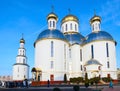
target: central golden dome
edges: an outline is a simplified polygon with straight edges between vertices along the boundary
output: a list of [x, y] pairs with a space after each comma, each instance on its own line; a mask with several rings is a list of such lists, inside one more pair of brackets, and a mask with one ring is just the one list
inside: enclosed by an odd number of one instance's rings
[[55, 13], [51, 12], [52, 13], [48, 14], [47, 19], [48, 21], [48, 19], [53, 18], [57, 21], [58, 19], [57, 15]]
[[77, 17], [73, 15], [69, 15], [65, 16], [62, 20], [62, 23], [69, 21], [74, 21], [78, 23], [79, 21]]
[[90, 19], [90, 23], [91, 25], [94, 21], [98, 21], [101, 22], [101, 17], [96, 15], [95, 15]]

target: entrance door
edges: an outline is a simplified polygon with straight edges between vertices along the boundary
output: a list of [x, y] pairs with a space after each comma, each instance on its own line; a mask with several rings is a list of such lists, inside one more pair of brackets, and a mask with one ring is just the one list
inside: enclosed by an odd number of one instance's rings
[[54, 81], [54, 75], [52, 73], [50, 76], [50, 81]]

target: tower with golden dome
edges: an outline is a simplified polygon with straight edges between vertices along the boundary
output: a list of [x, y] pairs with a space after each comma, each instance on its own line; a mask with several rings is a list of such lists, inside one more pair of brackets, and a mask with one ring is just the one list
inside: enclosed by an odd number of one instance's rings
[[25, 41], [23, 37], [20, 39], [20, 46], [18, 50], [18, 54], [16, 58], [16, 62], [13, 66], [13, 80], [16, 81], [23, 81], [25, 79], [29, 79], [29, 65], [27, 63], [26, 50], [24, 46], [25, 45]]

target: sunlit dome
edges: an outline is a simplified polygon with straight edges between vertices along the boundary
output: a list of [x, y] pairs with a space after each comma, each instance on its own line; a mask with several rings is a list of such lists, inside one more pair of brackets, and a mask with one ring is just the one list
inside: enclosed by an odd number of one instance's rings
[[91, 25], [94, 21], [98, 21], [101, 22], [101, 17], [96, 15], [95, 15], [90, 19], [90, 23]]
[[22, 37], [20, 40], [20, 43], [25, 43], [25, 41]]
[[57, 21], [58, 19], [57, 15], [55, 13], [51, 12], [52, 13], [48, 14], [47, 19], [48, 21], [48, 19], [53, 18]]
[[75, 16], [70, 14], [66, 16], [62, 19], [62, 23], [69, 21], [74, 21], [78, 23], [79, 23], [79, 19]]

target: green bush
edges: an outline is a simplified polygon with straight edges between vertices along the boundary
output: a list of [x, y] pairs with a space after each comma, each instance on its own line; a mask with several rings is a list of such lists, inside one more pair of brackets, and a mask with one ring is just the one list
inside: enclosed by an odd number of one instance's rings
[[57, 87], [52, 90], [54, 91], [61, 91], [60, 88]]
[[104, 77], [101, 79], [105, 82], [110, 82], [111, 78], [109, 77]]
[[73, 85], [73, 90], [75, 91], [79, 91], [80, 87], [79, 89], [79, 85], [75, 85], [74, 87]]

